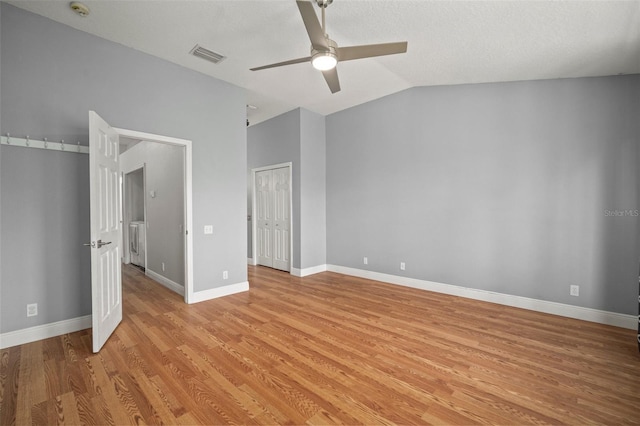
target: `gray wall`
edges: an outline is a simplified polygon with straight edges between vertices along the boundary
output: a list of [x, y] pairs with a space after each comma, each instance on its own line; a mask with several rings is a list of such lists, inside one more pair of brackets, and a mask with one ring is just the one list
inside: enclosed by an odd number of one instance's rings
[[[184, 285], [184, 233], [180, 227], [184, 222], [183, 207], [184, 209], [183, 170], [184, 161], [183, 156], [184, 148], [160, 143], [146, 143], [148, 160], [146, 169], [147, 231], [147, 268], [163, 276], [180, 285]], [[155, 191], [155, 198], [150, 197], [149, 191]], [[161, 270], [163, 261], [165, 265], [165, 271]]]
[[[2, 195], [1, 238], [2, 256], [1, 260], [0, 313], [1, 332], [5, 332], [91, 314], [91, 300], [90, 251], [81, 244], [90, 241], [88, 208], [89, 192], [88, 167], [89, 155], [31, 149], [1, 145], [0, 191]], [[38, 303], [38, 316], [26, 318], [26, 306], [30, 303]]]
[[124, 217], [125, 221], [145, 221], [145, 206], [144, 175], [142, 167], [141, 168], [132, 172], [125, 174], [125, 190], [126, 196], [122, 198], [125, 199], [123, 207]]
[[[251, 196], [251, 169], [287, 162], [293, 162], [292, 204], [293, 246], [293, 268], [302, 269], [326, 264], [326, 168], [325, 117], [304, 109], [298, 108], [267, 121], [250, 127], [247, 135], [248, 157], [248, 214], [251, 214], [252, 201]], [[251, 221], [248, 221], [248, 257], [252, 257]]]
[[[1, 172], [0, 174], [0, 239], [3, 234], [2, 229], [2, 192], [1, 187], [2, 183]], [[2, 61], [2, 30], [0, 27], [0, 82], [2, 81], [1, 71], [2, 69], [1, 63]], [[0, 107], [0, 136], [2, 133], [2, 110]], [[2, 274], [0, 270], [0, 298], [2, 298]], [[2, 255], [2, 245], [0, 242], [0, 268], [2, 267], [1, 263]], [[2, 165], [2, 149], [0, 149], [0, 172]], [[0, 4], [0, 25], [2, 22], [2, 8]], [[1, 91], [2, 85], [0, 84], [0, 102], [2, 98]], [[0, 333], [2, 329], [1, 319], [0, 315]], [[0, 309], [1, 307], [1, 299], [0, 301]]]
[[[239, 88], [142, 53], [79, 31], [1, 2], [2, 97], [0, 103], [2, 132], [36, 139], [63, 140], [71, 143], [88, 141], [88, 110], [95, 110], [113, 126], [193, 140], [194, 290], [200, 291], [247, 280], [245, 252], [246, 170], [246, 105], [244, 91]], [[2, 168], [0, 178], [2, 187], [1, 288], [0, 333], [37, 325], [91, 314], [88, 251], [80, 245], [89, 240], [86, 156], [67, 155], [58, 161], [54, 152], [2, 147]], [[40, 315], [26, 319], [26, 303], [39, 302]], [[202, 231], [206, 224], [214, 225], [214, 234], [205, 236]], [[72, 183], [70, 193], [62, 192], [59, 182]], [[222, 281], [223, 270], [229, 270], [229, 280]], [[59, 295], [64, 302], [57, 301], [51, 294]]]
[[300, 143], [301, 183], [301, 269], [322, 265], [326, 265], [326, 148], [325, 117], [304, 109], [300, 109], [301, 131]]
[[[415, 88], [326, 117], [327, 149], [327, 263], [462, 286], [628, 314], [637, 313], [638, 233], [638, 217], [607, 217], [605, 211], [640, 209], [638, 199], [640, 144], [640, 75], [442, 87]], [[580, 298], [568, 296], [570, 284], [580, 285]], [[406, 271], [399, 271], [400, 261], [406, 262]], [[363, 266], [363, 256], [368, 256], [369, 264]]]

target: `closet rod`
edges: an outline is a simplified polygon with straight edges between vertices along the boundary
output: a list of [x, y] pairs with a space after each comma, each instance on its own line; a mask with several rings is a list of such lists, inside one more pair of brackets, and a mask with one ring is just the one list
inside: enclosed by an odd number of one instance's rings
[[43, 149], [73, 153], [89, 154], [89, 147], [87, 146], [77, 144], [63, 143], [60, 141], [47, 141], [30, 139], [13, 137], [1, 136], [1, 144], [3, 145], [23, 147]]

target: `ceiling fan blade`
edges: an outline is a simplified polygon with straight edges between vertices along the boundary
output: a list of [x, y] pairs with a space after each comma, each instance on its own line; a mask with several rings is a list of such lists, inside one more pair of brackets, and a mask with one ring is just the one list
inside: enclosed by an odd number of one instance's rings
[[339, 92], [341, 89], [336, 67], [329, 70], [321, 71], [332, 93]]
[[408, 43], [406, 42], [398, 42], [378, 44], [365, 45], [342, 47], [337, 48], [338, 61], [345, 61], [364, 58], [388, 55], [397, 54], [406, 52]]
[[328, 50], [328, 45], [322, 27], [314, 10], [313, 4], [309, 1], [297, 0], [296, 2], [303, 20], [313, 48], [317, 50]]
[[261, 70], [266, 69], [283, 66], [295, 64], [306, 62], [309, 62], [311, 59], [310, 55], [309, 57], [300, 58], [286, 61], [267, 65], [253, 68], [249, 69], [252, 71], [257, 71]]

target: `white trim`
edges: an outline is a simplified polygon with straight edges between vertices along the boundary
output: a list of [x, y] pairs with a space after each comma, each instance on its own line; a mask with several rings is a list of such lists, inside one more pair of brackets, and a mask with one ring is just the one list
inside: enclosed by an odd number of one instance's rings
[[0, 334], [0, 349], [4, 349], [10, 347], [33, 342], [57, 336], [82, 330], [92, 327], [92, 315], [85, 316], [32, 327]]
[[217, 298], [242, 292], [249, 291], [249, 281], [244, 282], [238, 283], [216, 288], [195, 292], [194, 291], [193, 297], [189, 303], [196, 303]]
[[553, 302], [506, 294], [477, 289], [468, 288], [447, 284], [404, 277], [335, 265], [327, 265], [328, 271], [414, 288], [494, 303], [571, 318], [609, 325], [630, 329], [636, 329], [638, 322], [636, 316]]
[[181, 285], [161, 275], [150, 269], [146, 268], [145, 271], [145, 275], [167, 288], [181, 295], [184, 295], [184, 286]]
[[254, 259], [252, 258], [247, 258], [247, 264], [250, 265], [255, 266], [256, 264], [255, 262], [254, 264]]
[[122, 136], [132, 139], [144, 140], [164, 143], [176, 145], [190, 145], [192, 141], [185, 139], [177, 138], [168, 136], [158, 135], [149, 133], [126, 129], [113, 127], [116, 132]]
[[186, 223], [185, 226], [186, 239], [185, 246], [185, 284], [183, 292], [186, 303], [191, 303], [194, 293], [194, 287], [193, 278], [194, 274], [193, 257], [193, 234], [194, 230], [193, 225], [192, 174], [192, 141], [189, 140], [152, 134], [136, 131], [118, 128], [113, 129], [121, 136], [134, 139], [171, 144], [185, 147], [185, 171], [185, 208], [184, 215]]
[[271, 165], [254, 168], [252, 170], [253, 173], [263, 171], [276, 169], [281, 168], [290, 167], [292, 166], [292, 162], [285, 162], [287, 163], [282, 163]]
[[255, 222], [256, 212], [255, 181], [257, 171], [258, 172], [282, 168], [289, 168], [289, 232], [290, 236], [289, 249], [289, 255], [290, 259], [289, 266], [289, 272], [293, 271], [294, 257], [293, 239], [294, 234], [293, 223], [293, 163], [291, 162], [260, 167], [251, 169], [251, 183], [252, 211], [251, 216], [252, 238], [252, 258], [254, 262], [253, 265], [258, 265], [256, 247], [256, 220]]
[[89, 152], [89, 147], [85, 145], [74, 144], [70, 143], [64, 143], [61, 141], [45, 141], [30, 139], [19, 138], [2, 136], [0, 139], [0, 143], [3, 145], [30, 148], [44, 149], [53, 151], [57, 151], [73, 153], [88, 154]]
[[295, 268], [291, 268], [291, 275], [293, 275], [297, 277], [303, 277], [323, 272], [327, 271], [327, 265], [325, 264], [323, 265], [319, 265], [312, 267], [301, 269]]

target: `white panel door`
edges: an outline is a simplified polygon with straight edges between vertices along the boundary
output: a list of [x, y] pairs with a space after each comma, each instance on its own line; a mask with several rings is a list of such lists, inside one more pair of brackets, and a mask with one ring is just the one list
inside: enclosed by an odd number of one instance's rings
[[279, 168], [259, 171], [255, 172], [255, 192], [256, 250], [257, 264], [267, 266], [286, 271], [290, 271], [291, 265], [291, 177], [290, 167]]
[[273, 224], [273, 267], [281, 270], [290, 271], [290, 225], [291, 221], [290, 214], [290, 171], [288, 167], [272, 169], [272, 197], [274, 201]]
[[271, 187], [272, 174], [270, 169], [265, 171], [257, 172], [255, 175], [256, 229], [256, 246], [257, 264], [266, 266], [273, 267], [273, 223], [272, 219], [273, 215], [273, 203]]
[[91, 235], [91, 274], [93, 351], [97, 353], [105, 343], [122, 319], [121, 277], [119, 205], [120, 195], [118, 155], [119, 145], [118, 134], [95, 112], [89, 111], [90, 129], [90, 213]]

